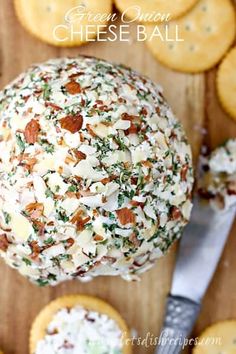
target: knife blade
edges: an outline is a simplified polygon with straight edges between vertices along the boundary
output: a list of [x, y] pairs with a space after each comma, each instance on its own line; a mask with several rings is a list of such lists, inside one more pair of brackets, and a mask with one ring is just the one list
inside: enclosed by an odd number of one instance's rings
[[230, 230], [236, 214], [236, 205], [226, 210], [215, 210], [207, 204], [203, 204], [200, 199], [195, 197], [190, 223], [186, 227], [183, 236], [181, 240], [172, 282], [171, 294], [186, 297], [196, 302], [200, 302], [205, 293], [211, 279], [214, 273], [228, 236]]
[[172, 282], [171, 293], [168, 298], [166, 308], [166, 313], [164, 323], [156, 352], [158, 354], [176, 354], [180, 353], [186, 343], [186, 339], [191, 332], [200, 310], [201, 301], [212, 278], [220, 258], [236, 214], [236, 204], [226, 210], [215, 210], [208, 204], [204, 204], [197, 196], [195, 199], [190, 221], [183, 234], [178, 251], [177, 259]]

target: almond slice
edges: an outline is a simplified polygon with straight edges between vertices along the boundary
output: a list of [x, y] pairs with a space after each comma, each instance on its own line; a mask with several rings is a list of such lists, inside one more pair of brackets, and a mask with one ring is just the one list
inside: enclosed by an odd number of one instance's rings
[[69, 131], [73, 134], [77, 132], [82, 128], [83, 122], [83, 117], [79, 114], [77, 115], [69, 115], [61, 119], [60, 120], [61, 128]]
[[122, 208], [124, 209], [117, 210], [116, 213], [121, 224], [124, 225], [131, 223], [135, 223], [135, 215], [131, 210], [127, 208]]
[[35, 119], [31, 119], [31, 121], [26, 125], [24, 133], [24, 136], [28, 144], [33, 144], [37, 141], [38, 135], [40, 129], [40, 125], [39, 124]]

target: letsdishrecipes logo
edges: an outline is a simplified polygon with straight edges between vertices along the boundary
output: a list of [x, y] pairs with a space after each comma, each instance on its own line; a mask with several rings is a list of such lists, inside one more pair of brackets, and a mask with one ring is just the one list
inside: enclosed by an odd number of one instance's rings
[[[106, 41], [113, 42], [117, 41], [126, 42], [130, 41], [131, 36], [131, 25], [132, 26], [132, 37], [135, 35], [137, 41], [143, 42], [157, 37], [162, 41], [172, 42], [174, 41], [179, 42], [183, 41], [179, 33], [179, 29], [177, 25], [172, 29], [170, 34], [168, 22], [171, 18], [170, 13], [166, 14], [155, 12], [143, 14], [139, 6], [131, 6], [124, 12], [120, 14], [112, 13], [93, 13], [87, 10], [83, 4], [72, 8], [68, 11], [65, 14], [63, 23], [56, 25], [53, 29], [53, 36], [56, 41], [62, 42], [78, 40], [87, 42], [94, 41]], [[131, 12], [132, 14], [132, 19], [129, 19], [126, 15]], [[136, 27], [132, 25], [135, 21]], [[153, 25], [148, 27], [148, 31], [146, 25]]]

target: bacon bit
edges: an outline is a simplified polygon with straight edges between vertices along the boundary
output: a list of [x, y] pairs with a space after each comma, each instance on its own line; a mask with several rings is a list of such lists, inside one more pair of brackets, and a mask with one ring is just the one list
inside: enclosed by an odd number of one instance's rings
[[139, 207], [143, 208], [145, 204], [144, 202], [140, 202], [133, 200], [132, 200], [128, 203], [131, 204], [131, 205], [136, 207], [141, 206]]
[[189, 166], [188, 165], [184, 165], [181, 170], [180, 175], [181, 175], [181, 179], [182, 181], [186, 181], [187, 179], [187, 175], [189, 168]]
[[75, 224], [81, 217], [83, 213], [83, 211], [82, 210], [78, 210], [75, 215], [74, 215], [70, 221], [71, 221], [71, 223]]
[[79, 114], [77, 115], [69, 115], [61, 119], [60, 120], [61, 128], [62, 128], [69, 131], [73, 134], [77, 132], [82, 128], [83, 122], [83, 117]]
[[40, 247], [39, 246], [37, 241], [33, 241], [28, 245], [30, 245], [32, 252], [31, 256], [29, 256], [33, 259], [36, 259], [40, 253], [41, 251]]
[[129, 223], [135, 223], [135, 214], [130, 209], [126, 208], [122, 208], [122, 209], [116, 211], [116, 213], [121, 224], [124, 225], [128, 224]]
[[133, 244], [135, 247], [139, 247], [141, 243], [141, 242], [142, 241], [138, 240], [137, 236], [134, 232], [130, 235], [129, 240], [132, 244], [133, 242]]
[[91, 136], [96, 137], [97, 137], [97, 136], [93, 130], [92, 129], [90, 124], [86, 124], [86, 128]]
[[36, 219], [42, 216], [44, 209], [44, 205], [41, 203], [34, 202], [36, 203], [31, 203], [27, 205], [26, 204], [25, 211], [28, 213], [32, 219]]
[[93, 216], [99, 216], [99, 212], [95, 209], [93, 209]]
[[68, 92], [73, 95], [83, 92], [82, 91], [80, 84], [73, 80], [71, 81], [65, 85], [65, 87], [67, 91]]
[[1, 234], [0, 237], [0, 250], [4, 251], [5, 252], [7, 251], [9, 244], [9, 242], [7, 238], [6, 234]]
[[94, 236], [94, 240], [97, 241], [103, 241], [103, 236], [97, 234]]
[[25, 128], [24, 134], [25, 140], [26, 138], [27, 143], [32, 144], [33, 144], [37, 141], [38, 135], [40, 129], [40, 125], [39, 124], [35, 119], [31, 119], [30, 123], [29, 121]]
[[80, 160], [78, 161], [86, 159], [87, 155], [86, 157], [86, 154], [78, 150], [74, 150], [74, 152], [76, 156], [77, 160]]
[[181, 212], [179, 208], [178, 210], [178, 208], [174, 206], [174, 207], [171, 208], [171, 219], [174, 220], [180, 219], [182, 217], [182, 213]]
[[61, 110], [63, 109], [59, 106], [51, 102], [45, 102], [45, 106], [48, 107], [50, 107], [57, 111]]
[[67, 242], [66, 249], [67, 249], [71, 247], [72, 247], [75, 242], [74, 239], [70, 238], [65, 241]]

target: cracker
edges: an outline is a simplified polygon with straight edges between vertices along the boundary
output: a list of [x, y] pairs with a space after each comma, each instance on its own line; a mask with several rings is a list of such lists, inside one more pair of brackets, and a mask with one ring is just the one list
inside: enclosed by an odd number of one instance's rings
[[[29, 0], [14, 0], [15, 8], [18, 19], [24, 28], [33, 35], [44, 42], [54, 45], [63, 47], [80, 45], [96, 37], [97, 31], [102, 29], [107, 23], [107, 19], [103, 18], [96, 19], [92, 18], [90, 22], [87, 15], [79, 21], [79, 6], [85, 6], [86, 8], [83, 12], [89, 12], [93, 14], [100, 14], [109, 15], [112, 10], [112, 0], [88, 0], [84, 1], [68, 0], [64, 1], [52, 0], [28, 1]], [[80, 31], [82, 28], [83, 36], [76, 34], [71, 38], [71, 26], [68, 21], [69, 17], [70, 21], [71, 21], [74, 33]], [[65, 20], [65, 14], [67, 14], [69, 10], [71, 14]], [[88, 30], [88, 25], [92, 26]], [[87, 32], [93, 32], [91, 34]], [[86, 32], [86, 27], [88, 31]]]
[[234, 47], [227, 55], [220, 65], [217, 75], [217, 90], [219, 99], [223, 108], [232, 118], [236, 120], [236, 63], [236, 47]]
[[111, 318], [116, 322], [123, 333], [123, 345], [124, 343], [122, 354], [132, 354], [131, 345], [129, 340], [130, 334], [127, 326], [125, 322], [119, 313], [110, 305], [102, 300], [95, 297], [84, 295], [70, 295], [61, 297], [53, 301], [43, 308], [34, 321], [31, 328], [29, 344], [30, 350], [30, 354], [34, 354], [38, 341], [44, 338], [46, 329], [48, 325], [51, 321], [54, 314], [63, 308], [71, 308], [75, 306], [79, 305], [91, 311], [95, 311], [107, 315]]
[[136, 20], [139, 13], [137, 10], [138, 6], [142, 17], [139, 22], [155, 22], [153, 21], [149, 21], [147, 15], [154, 13], [152, 12], [159, 13], [165, 15], [170, 14], [170, 18], [173, 19], [178, 17], [182, 15], [189, 10], [196, 4], [198, 0], [157, 0], [153, 1], [147, 0], [115, 0], [115, 4], [118, 10], [126, 15], [129, 19]]
[[[155, 28], [151, 25], [146, 26], [148, 37], [146, 43], [148, 47], [154, 55], [156, 59], [166, 66], [177, 71], [192, 73], [202, 72], [211, 68], [217, 64], [228, 50], [235, 38], [236, 29], [235, 10], [231, 0], [200, 0], [189, 13], [177, 20], [171, 21], [167, 27], [163, 25], [159, 27], [162, 36], [151, 37]], [[176, 41], [176, 33], [178, 30], [178, 38], [184, 41]]]
[[193, 354], [216, 354], [220, 353], [231, 354], [236, 354], [236, 320], [229, 320], [225, 321], [219, 322], [207, 328], [200, 336], [198, 342], [199, 344], [194, 347]]

